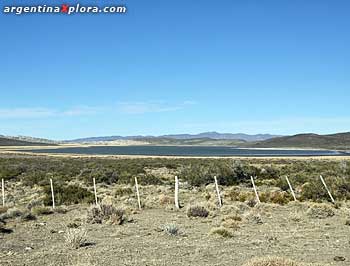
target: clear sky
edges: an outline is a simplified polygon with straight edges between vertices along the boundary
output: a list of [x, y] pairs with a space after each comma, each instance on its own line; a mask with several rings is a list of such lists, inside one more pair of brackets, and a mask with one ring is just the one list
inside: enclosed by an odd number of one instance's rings
[[[0, 14], [0, 135], [27, 135], [57, 139], [65, 139], [91, 136], [186, 133], [197, 133], [205, 131], [286, 134], [306, 132], [327, 133], [350, 131], [350, 1], [346, 0], [265, 0], [178, 1], [152, 0], [98, 0], [91, 3], [103, 6], [109, 4], [126, 4], [127, 14], [71, 15], [50, 15], [36, 14], [16, 15]], [[18, 1], [3, 0], [0, 5], [39, 3], [53, 4], [64, 3], [57, 0]]]

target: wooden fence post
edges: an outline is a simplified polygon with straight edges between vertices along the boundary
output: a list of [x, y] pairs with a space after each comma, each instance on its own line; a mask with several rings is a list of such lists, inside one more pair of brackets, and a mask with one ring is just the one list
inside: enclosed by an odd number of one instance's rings
[[180, 209], [179, 200], [179, 181], [177, 176], [175, 176], [175, 207], [178, 209]]
[[54, 210], [55, 206], [55, 203], [54, 192], [52, 179], [50, 177], [50, 185], [51, 189], [52, 201], [52, 207]]
[[251, 175], [251, 180], [253, 187], [256, 197], [258, 203], [260, 203], [260, 199], [257, 191], [255, 185], [253, 177]]
[[94, 191], [95, 199], [95, 204], [98, 205], [97, 191], [96, 186], [96, 181], [94, 177], [93, 180]]
[[332, 203], [335, 203], [335, 201], [332, 195], [325, 182], [321, 174], [320, 177], [320, 178], [324, 186], [327, 191], [329, 196], [331, 199]]
[[219, 205], [219, 207], [222, 207], [222, 202], [220, 193], [218, 185], [217, 178], [218, 177], [214, 176], [215, 185], [218, 199]]
[[2, 179], [2, 203], [4, 207], [5, 205], [5, 190], [4, 183], [4, 179]]
[[291, 191], [291, 193], [294, 199], [294, 201], [297, 201], [294, 191], [289, 180], [287, 176], [286, 175], [286, 180], [288, 184]]
[[139, 191], [137, 177], [135, 177], [135, 181], [136, 191], [137, 195], [138, 203], [139, 210], [141, 210], [141, 204]]

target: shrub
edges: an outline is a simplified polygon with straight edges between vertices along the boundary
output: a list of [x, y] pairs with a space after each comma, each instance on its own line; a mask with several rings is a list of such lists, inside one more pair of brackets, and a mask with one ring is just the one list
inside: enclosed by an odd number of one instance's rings
[[316, 202], [329, 201], [330, 199], [328, 194], [326, 190], [322, 184], [320, 180], [313, 180], [311, 181], [306, 183], [302, 185], [301, 190], [301, 200], [311, 200]]
[[8, 209], [9, 208], [5, 206], [1, 206], [0, 209], [0, 214], [6, 213]]
[[221, 225], [226, 228], [237, 229], [239, 228], [239, 224], [242, 220], [242, 218], [240, 216], [236, 215], [229, 215], [224, 217], [222, 222]]
[[191, 205], [193, 206], [189, 206], [187, 210], [187, 216], [190, 217], [207, 217], [209, 215], [209, 211], [203, 206], [197, 205]]
[[35, 215], [48, 215], [53, 213], [53, 212], [52, 208], [43, 206], [40, 206], [32, 208], [32, 213]]
[[225, 228], [223, 227], [215, 227], [217, 228], [212, 228], [210, 231], [210, 235], [218, 235], [222, 237], [229, 238], [229, 237], [233, 237], [233, 234]]
[[24, 221], [31, 221], [36, 220], [36, 216], [29, 211], [25, 211], [21, 216], [21, 220]]
[[[84, 188], [77, 185], [70, 184], [70, 185], [55, 184], [54, 189], [55, 196], [55, 200], [56, 204], [60, 205], [64, 204], [68, 205], [72, 204], [85, 203], [93, 203], [95, 199], [93, 193]], [[44, 189], [45, 196], [44, 200], [44, 204], [47, 205], [51, 205], [52, 203], [51, 192], [50, 186], [45, 186]]]
[[268, 203], [273, 203], [281, 205], [284, 205], [288, 203], [292, 199], [290, 195], [286, 192], [275, 191], [273, 192], [261, 192], [259, 195], [261, 202]]
[[3, 224], [0, 220], [0, 233], [5, 234], [9, 234], [13, 232], [13, 230], [8, 228], [5, 228], [4, 226], [4, 222]]
[[117, 188], [116, 188], [114, 193], [115, 197], [118, 197], [125, 196], [133, 194], [133, 190], [129, 187], [119, 187]]
[[87, 238], [86, 240], [87, 232], [85, 229], [81, 228], [67, 228], [67, 231], [65, 235], [65, 240], [69, 247], [76, 249], [78, 249], [78, 248], [86, 245], [87, 243]]
[[167, 235], [174, 236], [175, 236], [179, 234], [179, 229], [177, 225], [173, 223], [170, 223], [165, 225], [162, 227], [163, 233], [164, 231]]
[[68, 228], [76, 228], [80, 227], [80, 224], [73, 221], [74, 222], [70, 222], [65, 226]]
[[68, 212], [68, 209], [64, 206], [57, 206], [59, 207], [54, 207], [56, 208], [52, 210], [56, 213], [64, 214]]
[[315, 203], [311, 205], [307, 211], [307, 215], [312, 218], [324, 219], [325, 218], [330, 217], [335, 215], [333, 208], [327, 204], [323, 203]]
[[159, 197], [159, 203], [162, 205], [167, 205], [174, 204], [174, 198], [163, 194], [162, 193]]
[[33, 199], [27, 204], [26, 208], [30, 210], [35, 207], [43, 206], [44, 204], [42, 200], [43, 199]]
[[102, 204], [98, 206], [93, 206], [88, 210], [87, 221], [89, 223], [98, 223], [100, 224], [104, 222], [111, 224], [116, 224], [121, 225], [125, 220], [125, 212], [124, 210], [120, 208], [116, 208], [112, 205], [108, 204]]
[[23, 213], [24, 212], [19, 209], [15, 207], [11, 208], [9, 208], [6, 213], [6, 217], [9, 219], [19, 217], [23, 214]]

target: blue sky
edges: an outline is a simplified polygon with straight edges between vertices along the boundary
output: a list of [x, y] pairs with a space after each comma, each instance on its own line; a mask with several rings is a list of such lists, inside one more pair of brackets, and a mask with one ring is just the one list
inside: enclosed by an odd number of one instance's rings
[[[228, 0], [218, 1], [172, 1], [101, 0], [88, 2], [99, 5], [116, 4], [125, 4], [128, 10], [126, 15], [24, 15], [20, 16], [0, 14], [0, 78], [0, 135], [27, 135], [57, 139], [65, 139], [91, 136], [186, 133], [196, 133], [206, 131], [285, 134], [292, 134], [304, 132], [327, 133], [350, 131], [350, 33], [350, 1], [295, 0], [239, 1]], [[15, 1], [6, 0], [1, 2], [1, 8], [6, 4], [62, 4], [62, 1], [51, 0], [46, 2], [21, 0]]]

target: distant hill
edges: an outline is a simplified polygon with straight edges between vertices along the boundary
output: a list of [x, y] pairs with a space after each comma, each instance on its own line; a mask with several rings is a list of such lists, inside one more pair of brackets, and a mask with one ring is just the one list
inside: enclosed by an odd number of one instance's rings
[[350, 132], [345, 133], [340, 133], [327, 135], [309, 134], [300, 134], [292, 136], [279, 137], [259, 142], [253, 143], [246, 145], [250, 147], [263, 148], [283, 148], [287, 147], [308, 148], [338, 149], [339, 150], [350, 150]]
[[74, 142], [78, 143], [87, 142], [110, 141], [119, 140], [146, 140], [144, 139], [152, 140], [152, 142], [162, 142], [166, 139], [168, 140], [172, 139], [177, 140], [193, 140], [200, 139], [223, 140], [238, 140], [239, 142], [244, 141], [260, 141], [269, 139], [280, 136], [276, 135], [264, 134], [251, 135], [240, 133], [235, 134], [229, 133], [207, 132], [197, 134], [179, 134], [156, 136], [107, 136], [97, 137], [83, 138], [65, 141], [68, 142]]
[[150, 144], [157, 145], [187, 145], [208, 146], [239, 146], [242, 144], [246, 143], [246, 141], [242, 140], [219, 139], [203, 138], [181, 139], [177, 139], [161, 137], [156, 137], [158, 138], [141, 138], [137, 140], [141, 141], [146, 142]]
[[46, 143], [32, 142], [11, 138], [0, 136], [0, 146], [39, 146], [54, 145], [52, 144]]

